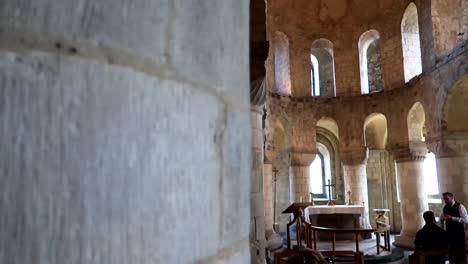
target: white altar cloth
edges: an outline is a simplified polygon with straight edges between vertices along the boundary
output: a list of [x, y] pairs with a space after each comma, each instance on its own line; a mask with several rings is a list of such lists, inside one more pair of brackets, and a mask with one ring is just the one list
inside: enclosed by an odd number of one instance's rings
[[365, 214], [365, 210], [364, 206], [356, 205], [338, 205], [332, 206], [322, 205], [320, 206], [310, 206], [304, 209], [304, 215], [307, 222], [309, 222], [309, 216], [312, 215], [335, 214], [351, 214], [363, 216]]

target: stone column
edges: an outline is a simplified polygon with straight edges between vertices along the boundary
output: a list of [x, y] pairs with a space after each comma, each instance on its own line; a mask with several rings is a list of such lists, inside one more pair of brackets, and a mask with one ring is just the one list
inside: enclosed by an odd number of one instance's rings
[[291, 155], [291, 165], [289, 174], [290, 178], [290, 182], [291, 202], [306, 202], [310, 201], [309, 187], [310, 179], [309, 167], [313, 160], [315, 159], [316, 153], [293, 152]]
[[[366, 164], [358, 164], [354, 165], [343, 165], [344, 178], [345, 192], [351, 191], [351, 196], [345, 201], [347, 202], [351, 200], [354, 205], [368, 205], [368, 192], [367, 183]], [[366, 210], [368, 210], [368, 206], [366, 206]]]
[[428, 206], [427, 195], [424, 188], [424, 158], [428, 151], [424, 147], [420, 147], [419, 150], [413, 150], [411, 151], [407, 148], [398, 149], [394, 151], [394, 155], [396, 164], [396, 170], [400, 201], [400, 206], [402, 222], [402, 229], [400, 235], [395, 237], [395, 244], [402, 247], [410, 248], [414, 248], [414, 241], [416, 233], [424, 224], [422, 214], [428, 210]]
[[[365, 209], [365, 213], [361, 220], [361, 225], [370, 229], [369, 212], [368, 192], [367, 181], [366, 164], [367, 158], [367, 149], [363, 148], [358, 148], [360, 149], [344, 150], [340, 151], [340, 157], [343, 163], [344, 184], [345, 188], [346, 197], [345, 201], [348, 202], [350, 199], [353, 205], [363, 205]], [[348, 191], [351, 191], [351, 197], [348, 196]]]
[[273, 210], [274, 200], [273, 194], [274, 190], [273, 173], [273, 168], [271, 163], [264, 163], [263, 168], [264, 168], [263, 187], [264, 198], [265, 220], [265, 230], [268, 237], [268, 233], [273, 232], [274, 227]]
[[[282, 246], [281, 242], [281, 238], [275, 229], [274, 224], [275, 224], [273, 211], [274, 209], [274, 187], [272, 167], [272, 163], [264, 163], [264, 186], [263, 193], [264, 191], [265, 213], [265, 231], [267, 243], [267, 247], [271, 250], [277, 249]], [[277, 214], [282, 212], [276, 212]]]
[[0, 172], [1, 176], [0, 237], [0, 263], [71, 264], [229, 263], [238, 264], [250, 263], [249, 243], [251, 138], [249, 92], [249, 1], [217, 0], [215, 5], [208, 1], [148, 0], [0, 0]]
[[250, 221], [251, 225], [251, 256], [252, 258], [251, 263], [265, 263], [265, 215], [263, 189], [263, 162], [264, 158], [263, 151], [263, 135], [262, 118], [263, 114], [261, 108], [253, 106], [251, 108], [252, 143], [252, 165], [251, 169], [252, 173], [251, 181], [251, 217]]

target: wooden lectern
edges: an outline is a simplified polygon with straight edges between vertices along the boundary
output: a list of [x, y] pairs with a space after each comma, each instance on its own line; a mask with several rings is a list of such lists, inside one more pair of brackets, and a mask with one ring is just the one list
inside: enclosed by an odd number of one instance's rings
[[302, 247], [302, 238], [305, 234], [305, 230], [303, 230], [303, 224], [307, 224], [305, 220], [303, 211], [306, 207], [314, 205], [310, 202], [301, 202], [299, 203], [292, 203], [287, 209], [282, 212], [282, 214], [288, 214], [292, 213], [294, 217], [292, 221], [288, 223], [286, 228], [287, 234], [287, 238], [288, 248], [291, 248], [290, 230], [290, 226], [296, 224], [296, 236], [298, 249]]

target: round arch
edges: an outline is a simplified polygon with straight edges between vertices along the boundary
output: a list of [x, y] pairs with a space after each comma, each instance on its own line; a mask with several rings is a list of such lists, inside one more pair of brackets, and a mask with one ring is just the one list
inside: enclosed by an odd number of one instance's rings
[[406, 9], [401, 22], [401, 29], [402, 39], [403, 55], [405, 82], [409, 81], [414, 77], [422, 73], [421, 51], [420, 44], [419, 24], [418, 13], [416, 5], [412, 1]]
[[[374, 79], [381, 79], [383, 76], [373, 76], [374, 74], [370, 74], [369, 70], [369, 68], [374, 68], [376, 67], [381, 69], [380, 50], [380, 33], [376, 30], [368, 30], [361, 35], [359, 39], [358, 45], [359, 51], [360, 69], [361, 83], [361, 93], [366, 94], [372, 92], [370, 88], [369, 82]], [[376, 59], [376, 63], [375, 67], [369, 67], [368, 57], [369, 53], [369, 49], [372, 44], [372, 55], [375, 55]], [[376, 91], [380, 90], [382, 85], [378, 83]], [[369, 79], [369, 74], [373, 77]]]
[[383, 114], [379, 113], [373, 113], [365, 118], [363, 129], [364, 129], [364, 142], [366, 147], [370, 149], [375, 149], [384, 150], [386, 147], [388, 136], [387, 119]]
[[425, 111], [423, 105], [419, 102], [415, 102], [409, 111], [407, 116], [408, 138], [409, 142], [424, 142], [425, 140], [425, 135], [424, 137], [425, 131]]
[[[320, 92], [312, 91], [314, 96], [320, 95], [323, 97], [333, 97], [336, 95], [335, 74], [335, 67], [334, 58], [333, 43], [327, 39], [320, 38], [314, 41], [311, 46], [311, 55], [317, 59], [318, 65]], [[315, 85], [313, 89], [318, 89]]]
[[329, 131], [338, 139], [339, 139], [339, 128], [337, 123], [333, 118], [329, 117], [322, 117], [322, 118], [318, 120], [316, 126], [319, 127], [323, 128]]

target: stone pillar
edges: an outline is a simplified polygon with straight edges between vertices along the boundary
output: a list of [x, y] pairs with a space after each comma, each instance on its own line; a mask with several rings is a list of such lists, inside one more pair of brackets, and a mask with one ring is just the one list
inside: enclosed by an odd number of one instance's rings
[[265, 220], [265, 230], [268, 237], [268, 233], [273, 231], [274, 227], [273, 208], [274, 202], [274, 198], [273, 194], [274, 190], [273, 173], [273, 168], [271, 163], [264, 163], [263, 168], [264, 168], [263, 187], [264, 198]]
[[0, 263], [70, 264], [87, 263], [113, 264], [188, 263], [223, 263], [242, 264], [250, 262], [249, 243], [251, 139], [249, 92], [249, 1], [218, 0], [215, 5], [208, 1], [150, 0], [21, 0], [0, 0], [0, 147], [1, 194], [0, 219]]
[[402, 229], [400, 235], [395, 237], [395, 244], [402, 247], [410, 248], [414, 248], [414, 241], [416, 233], [425, 224], [422, 215], [428, 208], [427, 195], [424, 188], [424, 159], [427, 152], [422, 146], [416, 151], [412, 150], [411, 153], [408, 148], [405, 148], [394, 151], [400, 201], [400, 206], [402, 222]]
[[[369, 212], [368, 192], [367, 181], [366, 164], [367, 160], [367, 149], [363, 146], [358, 148], [340, 150], [340, 157], [343, 164], [343, 168], [346, 202], [350, 201], [355, 205], [363, 205], [365, 209], [365, 215], [361, 219], [361, 225], [370, 229]], [[348, 196], [348, 191], [351, 191], [351, 197]]]
[[[350, 199], [354, 205], [364, 205], [365, 209], [365, 214], [361, 224], [364, 226], [369, 227], [370, 223], [369, 218], [369, 211], [368, 192], [367, 181], [366, 164], [343, 165], [344, 181], [345, 190], [347, 198], [346, 201], [347, 203]], [[351, 191], [351, 197], [348, 196], [348, 191]]]
[[309, 187], [310, 179], [309, 167], [313, 160], [315, 159], [316, 153], [306, 153], [292, 152], [291, 155], [291, 165], [289, 174], [290, 176], [290, 182], [291, 202], [306, 202], [310, 201]]
[[251, 243], [251, 263], [265, 263], [265, 214], [263, 190], [263, 162], [264, 158], [263, 151], [263, 135], [262, 118], [263, 114], [261, 108], [252, 106], [251, 109], [252, 143], [252, 165], [251, 200], [251, 217], [250, 221], [251, 225], [251, 235], [250, 239]]
[[[264, 190], [265, 218], [265, 231], [267, 242], [267, 247], [271, 250], [277, 249], [282, 246], [281, 242], [281, 238], [275, 229], [275, 224], [273, 211], [274, 209], [274, 194], [273, 169], [271, 163], [264, 163], [264, 187], [263, 192]], [[276, 212], [277, 214], [282, 212]]]

